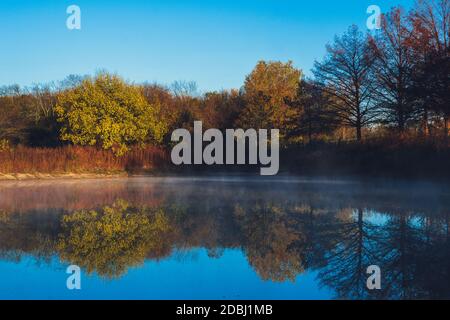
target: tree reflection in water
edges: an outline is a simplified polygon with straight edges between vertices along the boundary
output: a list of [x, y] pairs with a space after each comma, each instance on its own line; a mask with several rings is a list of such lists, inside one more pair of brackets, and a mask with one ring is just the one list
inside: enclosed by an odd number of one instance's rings
[[89, 273], [96, 272], [100, 275], [110, 278], [119, 277], [129, 268], [143, 263], [148, 252], [155, 250], [163, 246], [162, 241], [163, 237], [170, 229], [166, 215], [160, 210], [151, 210], [147, 208], [132, 208], [125, 200], [118, 200], [111, 206], [106, 206], [99, 212], [93, 210], [89, 211], [82, 210], [69, 215], [64, 215], [62, 219], [62, 231], [56, 246], [61, 259], [70, 263], [78, 265], [83, 268]]
[[[132, 198], [127, 199], [125, 190], [119, 190], [122, 197], [108, 205], [69, 212], [62, 209], [42, 209], [19, 212], [0, 210], [0, 259], [18, 261], [25, 255], [31, 255], [41, 262], [49, 261], [55, 254], [64, 262], [81, 266], [88, 273], [95, 272], [103, 278], [119, 278], [131, 267], [139, 266], [148, 260], [158, 260], [168, 257], [177, 250], [187, 250], [195, 248], [206, 248], [210, 259], [220, 259], [226, 249], [241, 249], [251, 266], [262, 280], [295, 282], [298, 276], [307, 271], [316, 271], [318, 281], [322, 286], [331, 287], [339, 299], [365, 299], [388, 298], [398, 299], [425, 298], [450, 298], [450, 249], [448, 199], [440, 199], [439, 205], [423, 207], [397, 195], [380, 196], [373, 193], [369, 195], [333, 196], [314, 190], [283, 190], [266, 193], [262, 191], [221, 187], [217, 189], [209, 188], [201, 192], [194, 188], [183, 193], [163, 190], [158, 198], [152, 197], [147, 205], [137, 189], [132, 189]], [[382, 291], [368, 291], [366, 287], [368, 265], [379, 265], [382, 271]], [[131, 202], [138, 197], [139, 203]]]
[[295, 281], [296, 277], [304, 271], [303, 261], [302, 257], [305, 240], [296, 220], [281, 207], [267, 203], [258, 202], [253, 206], [247, 209], [237, 204], [234, 211], [235, 218], [241, 230], [243, 239], [242, 246], [250, 264], [257, 271], [261, 278], [265, 280], [282, 281], [288, 280]]

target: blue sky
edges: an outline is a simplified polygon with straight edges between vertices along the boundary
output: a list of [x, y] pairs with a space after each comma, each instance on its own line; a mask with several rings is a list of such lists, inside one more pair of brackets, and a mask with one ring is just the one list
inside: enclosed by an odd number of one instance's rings
[[[308, 75], [315, 59], [320, 59], [325, 52], [324, 45], [333, 39], [334, 35], [342, 33], [350, 24], [356, 24], [364, 28], [368, 17], [366, 10], [369, 5], [376, 4], [384, 11], [397, 4], [409, 8], [414, 0], [346, 0], [342, 1], [322, 0], [153, 0], [74, 0], [70, 1], [58, 0], [1, 0], [0, 5], [0, 85], [16, 83], [23, 85], [62, 79], [69, 74], [91, 74], [100, 69], [116, 72], [128, 80], [138, 82], [148, 81], [169, 84], [176, 80], [195, 80], [202, 91], [239, 88], [258, 60], [291, 60]], [[76, 3], [81, 9], [82, 30], [67, 30], [66, 25], [66, 7]]]

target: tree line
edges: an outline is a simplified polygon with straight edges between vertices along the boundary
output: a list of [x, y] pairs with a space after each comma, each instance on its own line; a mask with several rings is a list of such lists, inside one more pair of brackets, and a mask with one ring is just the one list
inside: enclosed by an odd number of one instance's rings
[[276, 128], [281, 130], [281, 143], [285, 146], [311, 142], [315, 140], [361, 140], [374, 136], [420, 136], [447, 137], [449, 132], [450, 102], [450, 0], [419, 0], [409, 13], [397, 6], [380, 17], [380, 31], [365, 33], [353, 25], [342, 35], [336, 36], [333, 42], [327, 45], [325, 57], [315, 63], [312, 71], [313, 77], [308, 78], [290, 62], [260, 61], [246, 78], [242, 88], [199, 94], [195, 82], [178, 81], [169, 86], [148, 83], [140, 84], [126, 82], [117, 75], [101, 72], [94, 76], [71, 75], [62, 82], [36, 85], [22, 88], [17, 85], [0, 87], [0, 150], [19, 144], [33, 147], [56, 146], [67, 144], [95, 146], [113, 150], [116, 155], [124, 155], [132, 146], [148, 144], [170, 146], [170, 133], [177, 128], [192, 129], [194, 120], [202, 120], [204, 128]]

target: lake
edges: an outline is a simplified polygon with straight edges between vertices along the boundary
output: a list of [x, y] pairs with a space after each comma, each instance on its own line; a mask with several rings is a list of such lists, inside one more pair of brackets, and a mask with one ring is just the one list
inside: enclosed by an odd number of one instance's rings
[[[0, 182], [0, 299], [431, 299], [450, 299], [450, 188], [441, 185], [426, 183], [288, 178], [239, 177], [157, 178], [152, 176], [124, 179]], [[380, 266], [381, 274], [381, 290], [367, 289], [367, 268], [372, 265]], [[66, 283], [69, 276], [67, 269], [71, 264], [81, 268], [81, 290], [69, 290]]]

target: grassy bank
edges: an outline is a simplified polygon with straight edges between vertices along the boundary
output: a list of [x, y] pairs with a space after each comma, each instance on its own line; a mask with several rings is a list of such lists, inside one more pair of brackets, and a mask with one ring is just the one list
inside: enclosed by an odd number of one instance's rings
[[120, 157], [115, 156], [112, 151], [103, 150], [92, 147], [80, 147], [66, 146], [58, 148], [38, 148], [18, 147], [11, 149], [0, 151], [0, 177], [7, 178], [43, 178], [79, 176], [85, 175], [88, 177], [94, 175], [115, 175], [143, 170], [151, 170], [160, 166], [168, 160], [165, 151], [156, 147], [134, 148], [124, 156]]

